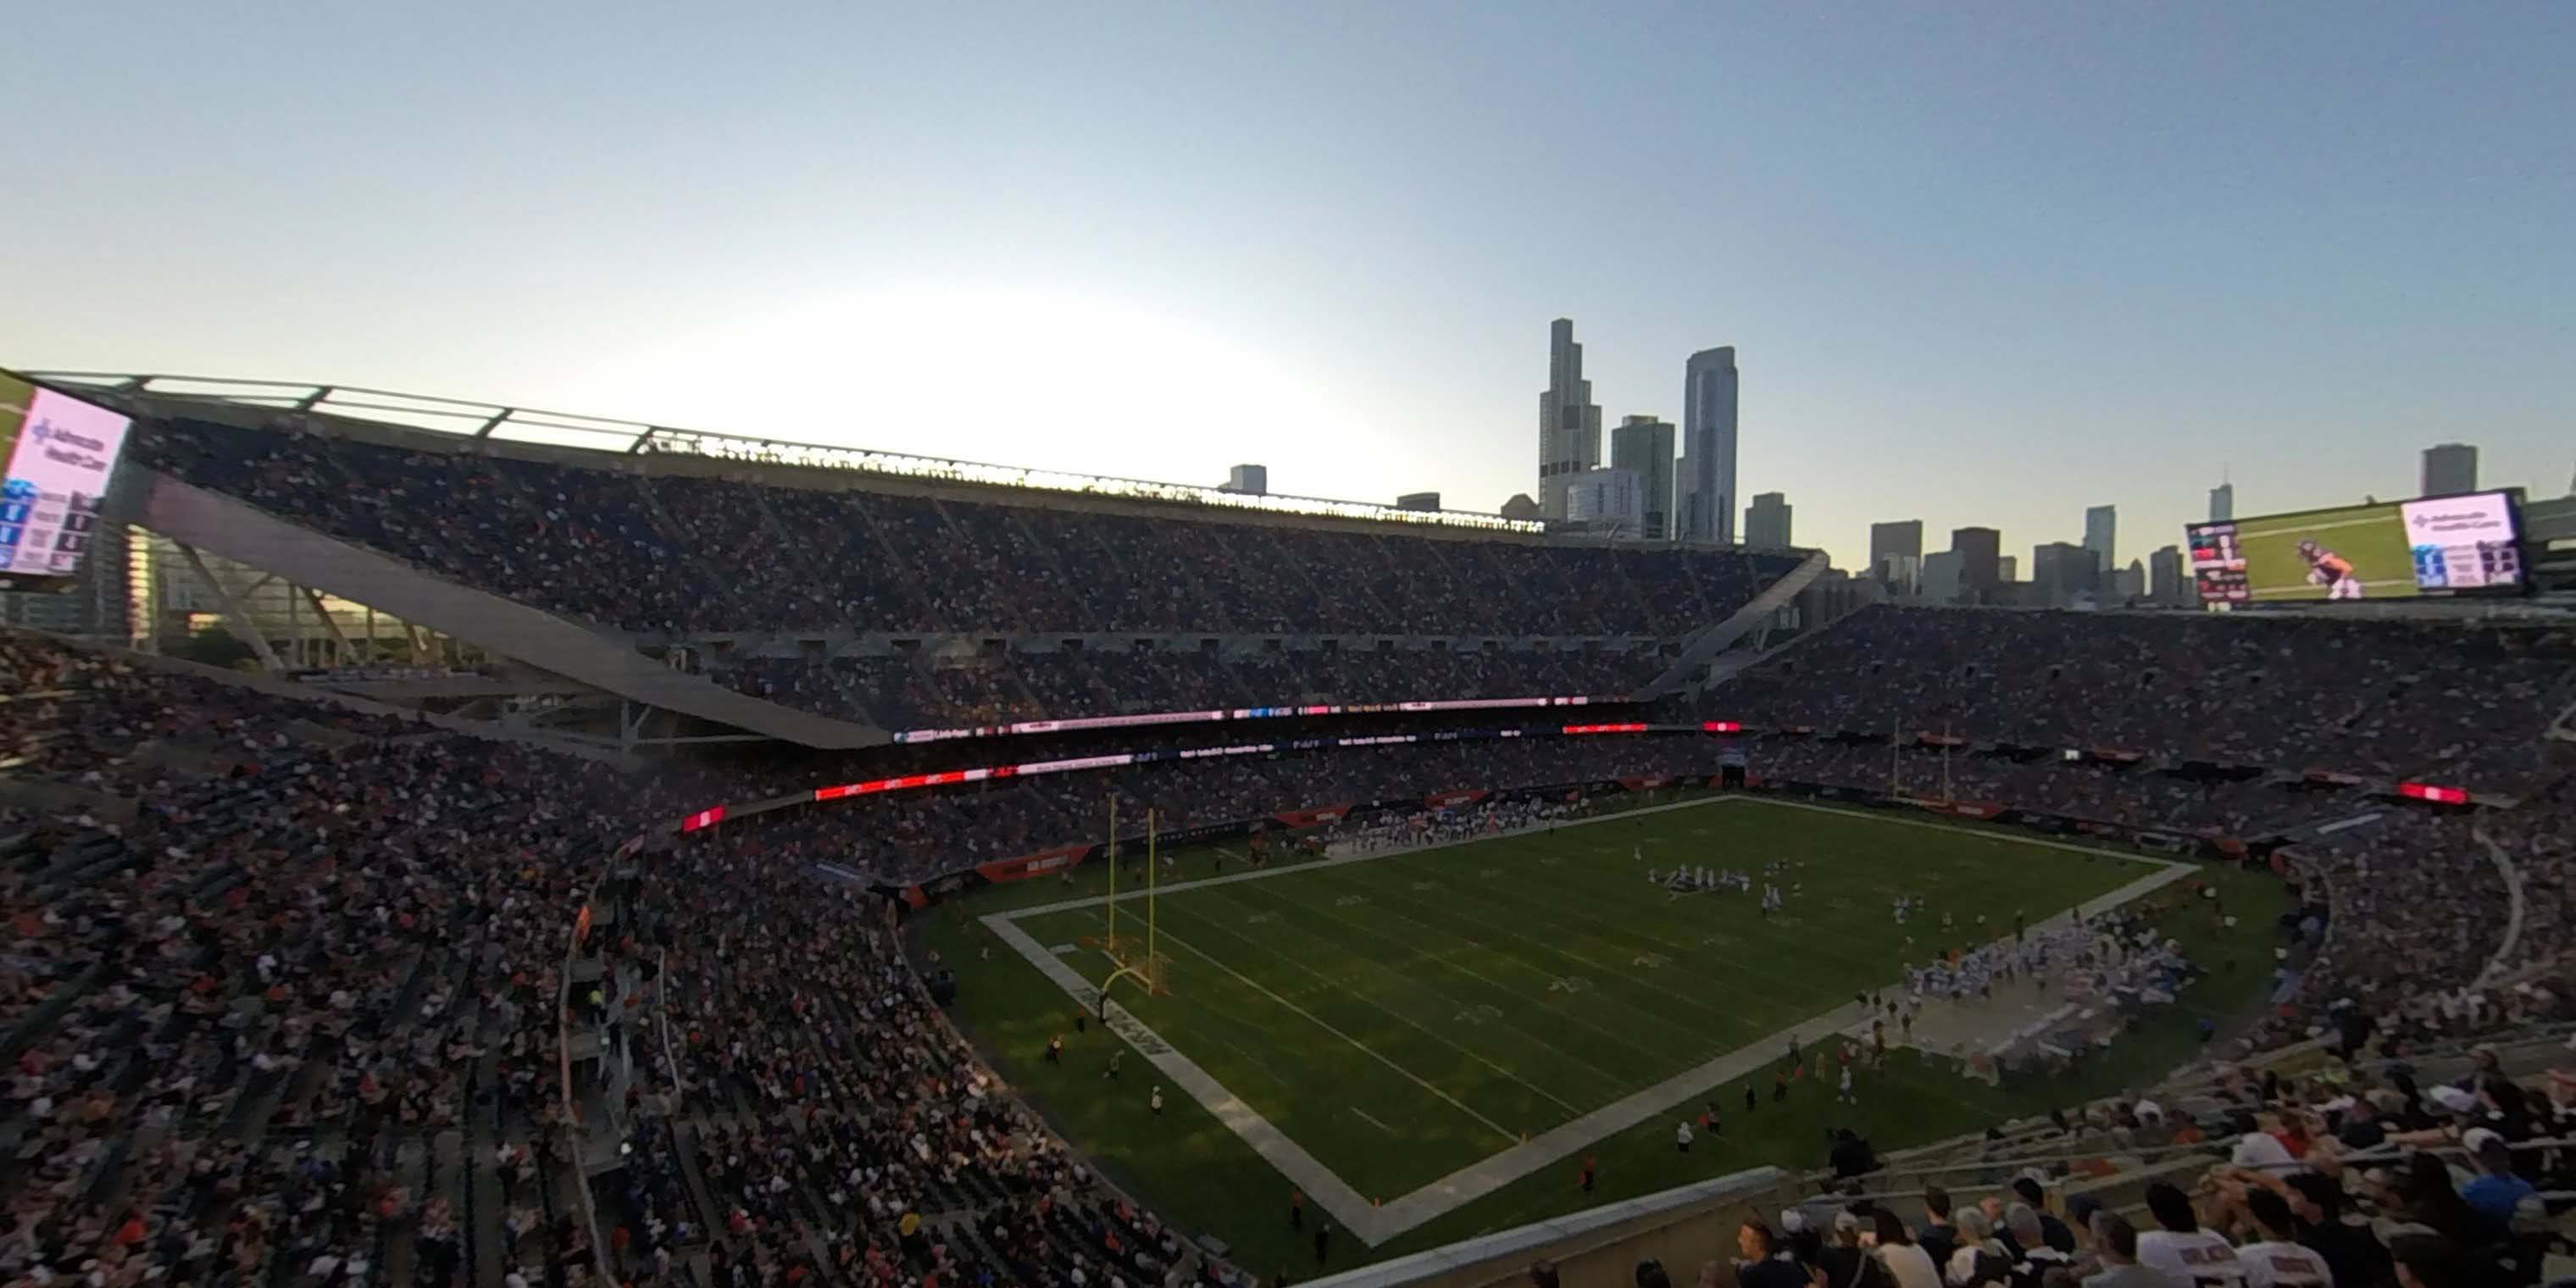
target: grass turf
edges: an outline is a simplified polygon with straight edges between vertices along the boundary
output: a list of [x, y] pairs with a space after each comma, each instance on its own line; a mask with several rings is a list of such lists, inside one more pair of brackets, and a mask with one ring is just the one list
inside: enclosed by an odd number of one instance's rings
[[[1667, 812], [1165, 894], [1156, 900], [1173, 989], [1168, 997], [1121, 991], [1119, 1001], [1363, 1193], [1391, 1199], [1534, 1134], [1898, 980], [1904, 963], [2009, 931], [2016, 910], [2036, 921], [2149, 873], [2145, 865], [2036, 845], [2024, 834], [1792, 808], [1758, 800]], [[1766, 1067], [1757, 1111], [1743, 1112], [1743, 1082], [1714, 1089], [1725, 1133], [1680, 1155], [1666, 1115], [1599, 1143], [1596, 1192], [1579, 1192], [1570, 1158], [1372, 1250], [1341, 1240], [1333, 1269], [1761, 1163], [1814, 1165], [1826, 1127], [1853, 1125], [1887, 1148], [1953, 1133], [2161, 1072], [2188, 1054], [2196, 1013], [2241, 1006], [2265, 978], [2260, 944], [2280, 897], [2265, 879], [2211, 871], [2239, 925], [2178, 911], [2168, 926], [2213, 972], [2106, 1061], [2042, 1083], [2024, 1076], [1993, 1089], [1907, 1053], [1860, 1080], [1860, 1108], [1839, 1108], [1812, 1082], [1775, 1105]], [[1286, 1225], [1288, 1182], [1196, 1104], [1167, 1085], [1160, 1119], [1145, 1106], [1156, 1071], [1131, 1057], [1116, 1082], [1102, 1076], [1115, 1039], [1095, 1024], [1077, 1034], [1071, 1000], [971, 918], [1100, 892], [1106, 873], [1095, 866], [1070, 884], [1048, 879], [982, 892], [931, 912], [922, 939], [959, 973], [961, 1020], [1023, 1093], [1115, 1176], [1189, 1229], [1225, 1239], [1254, 1270], [1312, 1269], [1312, 1247]], [[1774, 857], [1800, 863], [1782, 881], [1806, 887], [1768, 921], [1743, 894], [1669, 896], [1643, 877], [1685, 861], [1759, 872]], [[1096, 907], [1030, 916], [1020, 923], [1043, 945], [1072, 945], [1103, 930]], [[1206, 877], [1224, 856], [1204, 849], [1176, 856], [1170, 879]], [[1931, 902], [1900, 929], [1888, 907], [1899, 892]], [[1108, 972], [1100, 954], [1079, 950], [1067, 959], [1095, 984]], [[1062, 1033], [1069, 1049], [1062, 1067], [1042, 1060], [1048, 1038]]]

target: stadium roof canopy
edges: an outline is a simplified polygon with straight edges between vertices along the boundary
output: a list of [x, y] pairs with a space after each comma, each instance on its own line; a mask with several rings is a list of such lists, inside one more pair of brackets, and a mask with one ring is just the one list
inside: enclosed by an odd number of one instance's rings
[[662, 426], [640, 422], [358, 387], [297, 382], [120, 373], [43, 371], [26, 373], [36, 380], [157, 398], [188, 399], [370, 420], [465, 436], [635, 454], [678, 453], [770, 464], [853, 470], [882, 475], [1173, 502], [1283, 514], [1297, 514], [1535, 535], [1547, 531], [1545, 523], [1471, 511], [1402, 509], [1377, 503], [1227, 491], [1220, 488], [1008, 466], [857, 448]]

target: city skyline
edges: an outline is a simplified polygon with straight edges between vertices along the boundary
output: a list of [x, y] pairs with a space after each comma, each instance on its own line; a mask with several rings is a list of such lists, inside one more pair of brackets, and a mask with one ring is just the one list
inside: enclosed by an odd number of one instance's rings
[[[465, 4], [424, 13], [32, 10], [21, 25], [21, 138], [47, 140], [35, 199], [0, 215], [18, 258], [0, 365], [331, 381], [692, 427], [1129, 477], [1209, 480], [1258, 460], [1279, 492], [1370, 499], [1436, 488], [1453, 507], [1489, 511], [1530, 486], [1527, 429], [1539, 320], [1581, 319], [1593, 406], [1687, 425], [1674, 365], [1721, 342], [1747, 367], [1731, 524], [1757, 491], [1795, 498], [1800, 538], [1858, 569], [1872, 521], [1999, 527], [2013, 546], [2076, 537], [2072, 510], [2115, 503], [2135, 551], [2177, 540], [2222, 477], [2241, 482], [2249, 515], [2412, 494], [2424, 445], [2476, 443], [2482, 482], [2552, 495], [2569, 471], [2576, 370], [2563, 356], [2576, 250], [2541, 212], [2576, 208], [2576, 171], [2536, 163], [2576, 111], [2576, 82], [2557, 74], [2576, 22], [2564, 5], [2501, 2], [2467, 25], [2435, 5], [2090, 10], [2033, 4], [1909, 14], [1643, 5], [1614, 22], [1549, 6], [1358, 10], [1326, 24], [1291, 6], [1148, 10], [1108, 25], [1068, 12], [863, 12], [792, 4], [715, 28], [648, 13]], [[1612, 77], [1701, 87], [1665, 100], [1594, 92]], [[1142, 62], [1166, 74], [1112, 83], [1094, 69]], [[639, 93], [664, 85], [748, 86], [719, 95]]]

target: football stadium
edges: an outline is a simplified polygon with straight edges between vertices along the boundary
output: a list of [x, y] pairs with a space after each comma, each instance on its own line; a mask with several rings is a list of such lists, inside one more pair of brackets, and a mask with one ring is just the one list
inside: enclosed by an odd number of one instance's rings
[[[21, 444], [91, 443], [17, 474], [72, 469], [35, 582], [201, 606], [234, 655], [92, 630], [10, 633], [11, 1005], [20, 1202], [146, 1214], [257, 1271], [331, 1249], [398, 1283], [551, 1274], [1070, 1282], [1077, 1271], [1176, 1281], [1504, 1282], [1538, 1259], [1594, 1279], [1637, 1261], [1789, 1256], [1807, 1235], [1951, 1202], [1970, 1271], [2048, 1220], [2171, 1224], [2171, 1202], [2340, 1137], [2365, 1166], [2402, 1130], [2560, 1186], [2549, 1145], [2576, 1105], [2547, 1074], [2576, 1022], [2561, 979], [2576, 648], [2547, 615], [2043, 611], [1838, 597], [1814, 550], [1624, 541], [1502, 518], [1049, 476], [343, 388], [57, 372], [14, 386]], [[365, 1198], [301, 1223], [252, 1216], [320, 1187]], [[2500, 1226], [2478, 1254], [2539, 1264], [2544, 1233]]]
[[2575, 210], [2576, 0], [2346, 5], [1023, 4], [530, 5], [35, 5], [13, 15], [9, 300], [0, 321], [0, 1288], [2576, 1288], [2576, 511]]

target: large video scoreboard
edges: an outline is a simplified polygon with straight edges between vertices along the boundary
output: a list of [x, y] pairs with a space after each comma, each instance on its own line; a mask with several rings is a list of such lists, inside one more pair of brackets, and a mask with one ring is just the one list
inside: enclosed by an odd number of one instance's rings
[[2520, 590], [2524, 582], [2518, 527], [2510, 493], [2487, 492], [2189, 525], [2187, 532], [2191, 571], [2200, 600], [2207, 605], [2239, 605], [2307, 600], [2358, 601], [2411, 598], [2423, 595]]
[[0, 372], [0, 591], [59, 591], [71, 587], [87, 562], [105, 497], [132, 422], [126, 415]]

